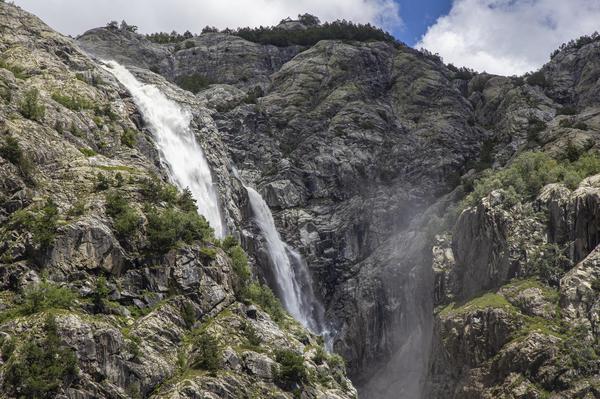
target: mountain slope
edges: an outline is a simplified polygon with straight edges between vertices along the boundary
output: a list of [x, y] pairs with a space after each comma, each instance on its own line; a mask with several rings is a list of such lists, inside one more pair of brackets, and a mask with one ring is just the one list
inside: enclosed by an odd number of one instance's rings
[[[0, 314], [2, 336], [0, 378], [5, 397], [226, 397], [292, 397], [294, 388], [314, 397], [346, 398], [355, 396], [355, 390], [345, 376], [342, 361], [324, 353], [318, 340], [281, 311], [263, 287], [247, 280], [245, 256], [234, 240], [216, 240], [202, 218], [196, 215], [190, 198], [169, 186], [150, 132], [144, 126], [143, 117], [128, 94], [104, 68], [80, 51], [73, 41], [54, 32], [35, 17], [14, 6], [0, 2], [0, 90], [0, 189], [2, 310]], [[207, 155], [215, 170], [228, 168], [209, 115], [192, 96], [148, 71], [140, 73], [194, 113], [193, 129], [212, 149]], [[242, 194], [242, 187], [231, 178], [216, 181], [232, 197]], [[187, 234], [170, 236], [169, 223], [187, 219]], [[225, 206], [226, 222], [232, 226], [240, 211], [234, 206]]]

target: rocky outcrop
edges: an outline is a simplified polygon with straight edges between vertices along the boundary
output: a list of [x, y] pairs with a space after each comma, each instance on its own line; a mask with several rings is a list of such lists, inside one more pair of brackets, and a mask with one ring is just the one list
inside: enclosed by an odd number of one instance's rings
[[247, 89], [257, 87], [266, 88], [270, 82], [269, 76], [303, 49], [299, 46], [292, 46], [283, 48], [255, 44], [233, 35], [218, 33], [206, 33], [177, 44], [163, 45], [153, 43], [141, 35], [126, 29], [110, 28], [93, 28], [77, 38], [77, 43], [86, 51], [102, 59], [112, 59], [126, 65], [131, 65], [158, 72], [172, 81], [177, 81], [183, 78], [196, 77], [203, 80], [207, 85], [213, 83], [224, 83]]

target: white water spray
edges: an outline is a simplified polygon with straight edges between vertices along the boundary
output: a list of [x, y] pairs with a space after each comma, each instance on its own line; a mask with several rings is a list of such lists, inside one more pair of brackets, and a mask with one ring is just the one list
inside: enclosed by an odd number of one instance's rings
[[202, 149], [195, 139], [194, 134], [190, 127], [192, 117], [190, 113], [184, 110], [176, 103], [168, 99], [156, 86], [142, 83], [135, 78], [126, 68], [114, 61], [107, 61], [105, 69], [115, 76], [130, 92], [155, 138], [163, 162], [167, 165], [170, 179], [181, 189], [189, 188], [193, 197], [197, 202], [198, 212], [206, 218], [214, 230], [217, 237], [223, 237], [225, 233], [219, 208], [216, 190], [213, 184], [210, 168]]

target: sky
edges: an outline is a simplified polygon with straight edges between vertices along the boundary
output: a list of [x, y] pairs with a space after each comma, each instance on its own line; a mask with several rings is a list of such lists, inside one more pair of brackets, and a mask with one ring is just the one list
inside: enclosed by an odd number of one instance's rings
[[285, 17], [307, 12], [318, 16], [323, 21], [345, 19], [363, 23], [370, 22], [388, 31], [400, 40], [413, 47], [426, 49], [441, 56], [446, 63], [502, 75], [518, 75], [538, 69], [549, 60], [549, 54], [561, 44], [584, 34], [590, 34], [600, 29], [600, 0], [13, 0], [16, 4], [37, 15], [52, 27], [63, 33], [75, 36], [93, 27], [102, 26], [111, 20], [125, 20], [130, 24], [137, 25], [142, 33], [173, 30], [199, 32], [206, 24], [220, 28], [246, 26], [273, 25]]

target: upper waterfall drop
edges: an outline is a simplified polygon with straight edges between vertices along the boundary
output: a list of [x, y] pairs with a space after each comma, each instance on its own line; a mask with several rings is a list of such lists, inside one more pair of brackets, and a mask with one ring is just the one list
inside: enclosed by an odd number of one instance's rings
[[132, 73], [123, 66], [114, 61], [107, 61], [105, 69], [117, 78], [129, 91], [153, 134], [163, 162], [167, 165], [170, 178], [180, 189], [189, 188], [194, 198], [197, 202], [198, 212], [206, 218], [214, 230], [217, 237], [225, 236], [225, 230], [219, 207], [217, 192], [212, 181], [211, 171], [201, 146], [197, 142], [190, 127], [192, 117], [190, 113], [184, 110], [176, 103], [168, 99], [156, 86], [142, 83], [136, 79]]

